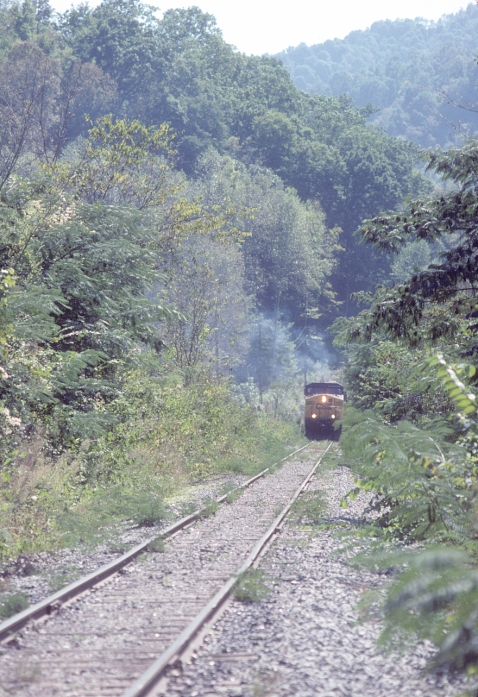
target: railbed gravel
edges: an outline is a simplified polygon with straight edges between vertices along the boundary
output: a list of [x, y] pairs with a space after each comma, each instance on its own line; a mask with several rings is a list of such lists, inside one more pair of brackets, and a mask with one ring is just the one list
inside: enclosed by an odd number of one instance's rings
[[318, 456], [319, 446], [312, 446], [304, 454], [300, 453], [289, 460], [276, 472], [256, 481], [234, 503], [222, 505], [215, 514], [180, 531], [166, 541], [164, 553], [145, 553], [110, 579], [105, 585], [97, 587], [41, 624], [21, 630], [15, 640], [0, 649], [0, 695], [14, 694], [18, 697], [92, 697], [119, 696], [169, 645], [223, 584], [241, 565], [249, 552], [296, 490]]
[[[465, 690], [465, 681], [447, 672], [429, 673], [424, 670], [434, 648], [423, 643], [413, 652], [403, 656], [379, 653], [375, 644], [380, 627], [371, 623], [358, 623], [357, 604], [363, 590], [383, 584], [384, 577], [347, 565], [345, 557], [336, 554], [341, 542], [330, 528], [309, 532], [290, 520], [259, 565], [273, 582], [271, 593], [266, 601], [247, 603], [233, 600], [192, 657], [191, 662], [177, 665], [169, 675], [167, 688], [157, 693], [173, 697], [373, 697], [454, 697]], [[345, 510], [339, 507], [340, 500], [352, 487], [351, 476], [345, 467], [314, 477], [310, 489], [320, 489], [327, 492], [327, 522], [356, 525], [367, 501], [360, 496]]]
[[72, 548], [64, 548], [51, 552], [44, 552], [22, 555], [5, 563], [0, 568], [0, 602], [15, 594], [22, 593], [26, 595], [29, 604], [33, 605], [60, 588], [112, 561], [132, 547], [160, 534], [162, 530], [191, 511], [201, 507], [205, 501], [222, 496], [225, 484], [235, 487], [239, 486], [248, 479], [250, 475], [236, 474], [215, 475], [199, 484], [188, 487], [180, 495], [176, 495], [166, 502], [166, 518], [156, 525], [148, 526], [138, 526], [127, 521], [104, 529], [104, 539], [93, 546], [78, 545]]

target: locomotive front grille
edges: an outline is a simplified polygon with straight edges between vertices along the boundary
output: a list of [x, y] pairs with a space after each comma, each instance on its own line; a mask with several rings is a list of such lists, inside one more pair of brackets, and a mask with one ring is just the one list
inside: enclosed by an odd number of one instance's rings
[[[337, 383], [323, 384], [315, 384], [313, 383], [305, 387], [305, 424], [306, 434], [312, 435], [322, 433], [335, 433], [334, 424], [342, 418], [342, 413], [345, 396], [343, 392], [343, 387]], [[327, 389], [331, 388], [331, 392], [318, 389], [315, 393], [311, 390], [319, 387]]]

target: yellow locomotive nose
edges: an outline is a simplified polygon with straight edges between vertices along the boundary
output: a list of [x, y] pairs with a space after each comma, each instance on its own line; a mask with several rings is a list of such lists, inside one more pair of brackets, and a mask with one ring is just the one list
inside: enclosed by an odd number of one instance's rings
[[345, 400], [344, 387], [339, 383], [334, 381], [326, 382], [308, 383], [304, 388], [304, 393], [306, 398], [305, 403], [304, 423], [306, 436], [310, 438], [315, 438], [327, 436], [335, 438], [338, 438], [339, 432], [334, 429], [335, 424], [341, 420], [342, 416], [343, 404]]

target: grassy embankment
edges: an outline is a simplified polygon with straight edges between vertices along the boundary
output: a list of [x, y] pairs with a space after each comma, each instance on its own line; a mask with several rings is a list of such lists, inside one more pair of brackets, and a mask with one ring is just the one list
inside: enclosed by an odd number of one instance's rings
[[0, 495], [0, 553], [3, 561], [28, 553], [84, 544], [92, 545], [111, 534], [113, 524], [126, 520], [138, 525], [152, 525], [167, 516], [167, 500], [179, 493], [187, 493], [187, 488], [219, 473], [254, 473], [284, 456], [295, 447], [306, 442], [299, 427], [297, 416], [260, 411], [252, 405], [241, 404], [233, 397], [227, 384], [200, 380], [185, 387], [178, 378], [156, 380], [136, 373], [125, 382], [122, 397], [116, 404], [117, 424], [106, 436], [94, 442], [84, 441], [73, 451], [65, 452], [55, 459], [48, 456], [45, 440], [41, 436], [23, 443], [3, 474], [4, 485]]

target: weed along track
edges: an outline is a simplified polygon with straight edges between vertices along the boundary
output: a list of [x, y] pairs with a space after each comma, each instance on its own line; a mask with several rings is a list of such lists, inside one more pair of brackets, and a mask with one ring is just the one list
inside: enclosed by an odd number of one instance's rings
[[326, 449], [323, 444], [313, 443], [284, 462], [280, 468], [254, 481], [236, 498], [203, 516], [197, 516], [164, 542], [164, 551], [155, 551], [154, 545], [137, 551], [137, 557], [111, 574], [107, 582], [94, 585], [73, 603], [62, 606], [59, 597], [56, 604], [50, 597], [50, 614], [43, 617], [44, 621], [20, 626], [2, 647], [0, 659], [0, 694], [14, 694], [20, 696], [51, 697], [55, 696], [102, 697], [110, 695], [133, 697], [155, 694], [166, 667], [183, 654], [207, 622], [215, 616], [237, 579], [237, 575], [251, 566], [281, 523], [292, 500], [305, 485]]

